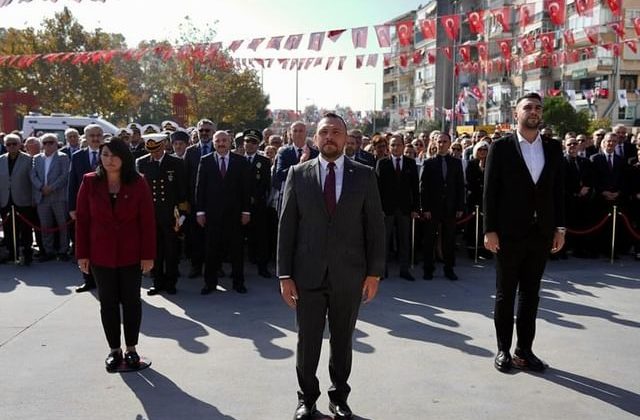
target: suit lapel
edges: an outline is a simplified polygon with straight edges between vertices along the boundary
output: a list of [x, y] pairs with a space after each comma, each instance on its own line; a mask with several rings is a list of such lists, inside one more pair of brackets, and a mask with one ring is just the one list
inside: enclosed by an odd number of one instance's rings
[[511, 138], [516, 154], [516, 161], [518, 161], [518, 166], [520, 166], [521, 170], [524, 171], [524, 175], [531, 185], [535, 185], [532, 178], [523, 156], [522, 152], [517, 135], [518, 134], [514, 134]]
[[536, 185], [542, 185], [544, 179], [548, 174], [550, 170], [550, 150], [549, 140], [541, 140], [542, 142], [543, 149], [545, 162], [544, 163], [542, 171]]

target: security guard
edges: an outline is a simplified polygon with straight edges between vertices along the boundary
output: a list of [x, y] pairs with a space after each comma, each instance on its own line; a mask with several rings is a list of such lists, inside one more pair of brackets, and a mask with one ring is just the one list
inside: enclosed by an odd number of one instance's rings
[[262, 140], [262, 133], [255, 129], [247, 129], [241, 134], [244, 145], [245, 157], [248, 161], [250, 166], [249, 174], [250, 178], [251, 221], [246, 227], [246, 236], [248, 240], [249, 252], [249, 257], [251, 261], [256, 263], [258, 267], [258, 274], [262, 277], [271, 278], [272, 276], [267, 267], [270, 255], [269, 244], [268, 206], [267, 201], [269, 197], [271, 186], [271, 163], [270, 159], [258, 153], [258, 147]]
[[142, 156], [136, 160], [136, 166], [138, 171], [143, 174], [151, 189], [155, 208], [157, 239], [157, 255], [153, 269], [154, 285], [146, 293], [150, 296], [155, 295], [163, 290], [172, 295], [176, 293], [176, 286], [178, 274], [179, 254], [179, 245], [177, 233], [184, 219], [184, 214], [188, 211], [187, 196], [187, 182], [184, 161], [165, 152], [165, 146], [169, 133], [161, 133], [144, 135], [145, 147], [149, 154]]

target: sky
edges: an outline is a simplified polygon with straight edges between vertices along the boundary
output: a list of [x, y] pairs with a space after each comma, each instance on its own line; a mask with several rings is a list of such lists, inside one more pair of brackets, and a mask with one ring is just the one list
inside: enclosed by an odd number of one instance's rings
[[[300, 58], [337, 56], [331, 69], [325, 71], [324, 66], [298, 71], [298, 106], [301, 111], [305, 106], [314, 104], [322, 108], [333, 109], [336, 105], [349, 106], [356, 110], [371, 110], [375, 101], [376, 110], [382, 109], [382, 54], [390, 49], [379, 48], [373, 27], [419, 7], [420, 0], [324, 0], [316, 1], [294, 0], [108, 0], [104, 2], [64, 0], [55, 2], [40, 0], [22, 3], [15, 0], [8, 6], [0, 8], [0, 27], [39, 27], [44, 18], [51, 17], [66, 6], [87, 30], [99, 28], [106, 32], [124, 34], [129, 47], [134, 47], [142, 40], [165, 40], [175, 43], [179, 34], [178, 26], [187, 17], [198, 27], [216, 29], [216, 39], [226, 47], [234, 40], [244, 39], [243, 46], [232, 56], [242, 58]], [[276, 61], [270, 70], [258, 71], [265, 91], [270, 97], [270, 109], [296, 109], [296, 78], [294, 70], [282, 70]], [[326, 38], [321, 51], [308, 51], [308, 35], [313, 32], [329, 31], [333, 29], [348, 29], [335, 44]], [[294, 51], [265, 49], [266, 44], [272, 36], [286, 36], [304, 33], [299, 49]], [[367, 49], [353, 49], [350, 28], [369, 26]], [[377, 66], [355, 69], [355, 55], [379, 53]], [[250, 40], [259, 37], [267, 38], [255, 52], [246, 47]], [[337, 70], [337, 58], [340, 54], [348, 57], [343, 71]]]

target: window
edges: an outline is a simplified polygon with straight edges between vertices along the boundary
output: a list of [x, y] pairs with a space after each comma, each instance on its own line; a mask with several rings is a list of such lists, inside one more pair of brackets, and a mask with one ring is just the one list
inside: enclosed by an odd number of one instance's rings
[[618, 119], [621, 120], [634, 120], [636, 117], [636, 106], [628, 106], [625, 108], [618, 108]]
[[634, 91], [637, 87], [637, 75], [620, 75], [620, 88], [629, 91]]

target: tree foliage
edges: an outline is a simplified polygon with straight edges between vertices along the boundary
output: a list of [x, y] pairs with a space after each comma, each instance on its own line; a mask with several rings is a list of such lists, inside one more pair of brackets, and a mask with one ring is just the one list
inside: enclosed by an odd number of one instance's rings
[[590, 119], [588, 111], [584, 110], [576, 111], [564, 97], [546, 97], [544, 101], [543, 116], [543, 120], [545, 124], [553, 128], [553, 131], [562, 137], [569, 131], [573, 131], [577, 133], [586, 133], [589, 127]]

